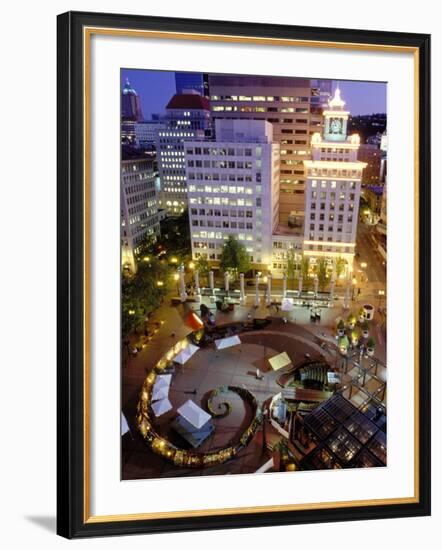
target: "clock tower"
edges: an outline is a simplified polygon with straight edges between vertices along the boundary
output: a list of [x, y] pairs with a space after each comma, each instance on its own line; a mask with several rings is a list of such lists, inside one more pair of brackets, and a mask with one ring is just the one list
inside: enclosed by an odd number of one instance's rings
[[332, 141], [341, 142], [346, 140], [347, 136], [347, 128], [349, 112], [344, 110], [345, 103], [341, 98], [340, 89], [337, 87], [333, 98], [328, 102], [328, 109], [323, 111], [324, 121], [324, 132], [323, 136], [325, 141]]
[[359, 134], [347, 135], [347, 126], [350, 113], [344, 109], [345, 103], [341, 97], [338, 87], [323, 113], [324, 119], [323, 135], [314, 132], [311, 141], [312, 159], [304, 161], [306, 179], [305, 190], [305, 215], [303, 253], [314, 266], [321, 258], [325, 258], [333, 272], [337, 259], [344, 260], [345, 266], [343, 276], [350, 277], [353, 269], [353, 262], [355, 251], [362, 173], [367, 164], [357, 159], [360, 142]]

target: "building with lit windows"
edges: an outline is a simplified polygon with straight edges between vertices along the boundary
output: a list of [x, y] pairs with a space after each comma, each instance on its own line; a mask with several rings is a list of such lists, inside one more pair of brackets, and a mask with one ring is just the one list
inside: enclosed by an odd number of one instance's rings
[[130, 82], [127, 78], [121, 94], [121, 137], [122, 143], [133, 143], [135, 140], [135, 124], [138, 122], [143, 120], [143, 117], [140, 98], [135, 89], [131, 86]]
[[172, 216], [181, 214], [187, 207], [187, 192], [184, 150], [184, 141], [195, 139], [206, 139], [212, 136], [212, 124], [209, 101], [200, 95], [193, 93], [173, 96], [166, 107], [165, 128], [158, 131], [156, 141], [157, 160], [160, 179], [159, 206]]
[[192, 248], [192, 256], [195, 260], [203, 256], [216, 266], [221, 256], [224, 242], [231, 234], [245, 246], [255, 269], [268, 269], [272, 258], [272, 233], [278, 222], [279, 194], [279, 144], [273, 142], [272, 125], [263, 120], [216, 120], [215, 125], [216, 140], [207, 141], [191, 140], [185, 142], [186, 177], [188, 186], [189, 212]]
[[322, 107], [320, 103], [321, 93], [320, 88], [307, 79], [298, 78], [236, 75], [209, 75], [209, 84], [212, 114], [215, 119], [259, 119], [269, 121], [273, 126], [273, 141], [280, 144], [280, 197], [279, 222], [284, 225], [304, 227], [304, 189], [305, 183], [304, 160], [311, 158], [310, 140], [313, 133], [320, 131], [322, 122]]
[[372, 185], [376, 185], [380, 183], [381, 168], [382, 152], [380, 148], [377, 144], [361, 144], [358, 153], [358, 160], [367, 163], [363, 173], [362, 184]]
[[132, 159], [123, 159], [121, 165], [121, 183], [120, 187], [121, 201], [121, 234], [122, 268], [136, 273], [136, 264], [143, 245], [151, 241], [155, 241], [160, 232], [157, 199], [155, 185], [155, 173], [152, 159], [134, 158]]
[[331, 263], [339, 257], [343, 258], [347, 263], [346, 272], [347, 276], [352, 270], [355, 249], [362, 175], [366, 163], [357, 160], [360, 143], [359, 135], [355, 134], [347, 137], [347, 128], [349, 112], [344, 110], [345, 102], [341, 99], [338, 87], [334, 96], [329, 102], [328, 107], [323, 113], [324, 119], [324, 134], [315, 133], [311, 139], [312, 159], [305, 161], [306, 174], [305, 219], [303, 253], [311, 258], [312, 264], [322, 257], [328, 258]]

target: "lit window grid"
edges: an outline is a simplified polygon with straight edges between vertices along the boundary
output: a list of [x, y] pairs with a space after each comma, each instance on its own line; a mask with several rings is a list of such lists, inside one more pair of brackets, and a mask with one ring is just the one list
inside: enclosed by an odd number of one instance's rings
[[[271, 150], [269, 144], [245, 143], [215, 143], [185, 142], [186, 160], [210, 161], [210, 167], [186, 167], [186, 178], [188, 182], [189, 218], [191, 229], [192, 255], [196, 260], [202, 253], [210, 260], [219, 260], [224, 242], [228, 235], [235, 234], [253, 258], [253, 263], [262, 262], [262, 207], [256, 207], [256, 198], [262, 198], [262, 182], [256, 183], [256, 172], [263, 172], [265, 166], [256, 169], [255, 160], [262, 161], [263, 149], [267, 152]], [[222, 173], [226, 175], [226, 180], [221, 179], [220, 168], [212, 168], [212, 160], [228, 158], [243, 162], [249, 158], [253, 168], [223, 169]], [[249, 175], [251, 182], [228, 182], [229, 174], [236, 175]], [[210, 215], [203, 218], [200, 213], [201, 209], [221, 212], [220, 216]], [[271, 169], [273, 179], [279, 170], [276, 163]], [[239, 217], [239, 210], [246, 214], [251, 212], [251, 217]], [[201, 181], [194, 178], [197, 173], [202, 175]], [[224, 155], [218, 153], [223, 150], [231, 153]], [[270, 161], [274, 165], [273, 149]], [[271, 226], [265, 231], [271, 235]], [[196, 153], [195, 148], [201, 149], [201, 153]], [[203, 176], [209, 176], [210, 180], [205, 180]], [[229, 227], [222, 227], [225, 221]], [[246, 157], [246, 149], [251, 151]], [[227, 211], [227, 215], [223, 215], [223, 211]], [[249, 229], [246, 224], [252, 224]], [[215, 181], [214, 176], [219, 177]], [[277, 216], [277, 204], [275, 210]], [[272, 213], [271, 218], [276, 214]], [[198, 213], [194, 214], [195, 209]]]

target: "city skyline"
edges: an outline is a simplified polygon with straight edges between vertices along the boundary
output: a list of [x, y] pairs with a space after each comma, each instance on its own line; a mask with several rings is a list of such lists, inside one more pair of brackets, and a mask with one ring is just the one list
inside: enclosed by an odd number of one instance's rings
[[[121, 69], [121, 88], [128, 77], [132, 86], [137, 92], [140, 97], [145, 120], [150, 119], [152, 114], [164, 113], [167, 103], [176, 92], [175, 77], [175, 71], [160, 71], [144, 69]], [[346, 106], [353, 116], [364, 115], [370, 115], [376, 113], [386, 113], [386, 83], [382, 82], [333, 80], [333, 92], [338, 85], [346, 102]], [[269, 75], [269, 79], [274, 78]]]

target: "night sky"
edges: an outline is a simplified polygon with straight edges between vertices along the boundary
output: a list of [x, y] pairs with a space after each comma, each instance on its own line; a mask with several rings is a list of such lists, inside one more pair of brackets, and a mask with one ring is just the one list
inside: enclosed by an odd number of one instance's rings
[[[152, 113], [163, 113], [166, 105], [175, 92], [175, 73], [167, 71], [157, 71], [122, 69], [122, 84], [128, 76], [132, 86], [138, 93], [141, 99], [144, 118], [149, 119]], [[352, 115], [360, 115], [386, 112], [386, 83], [350, 81], [339, 81], [342, 97], [346, 102], [345, 108], [350, 111]], [[333, 80], [333, 91], [338, 83]]]

